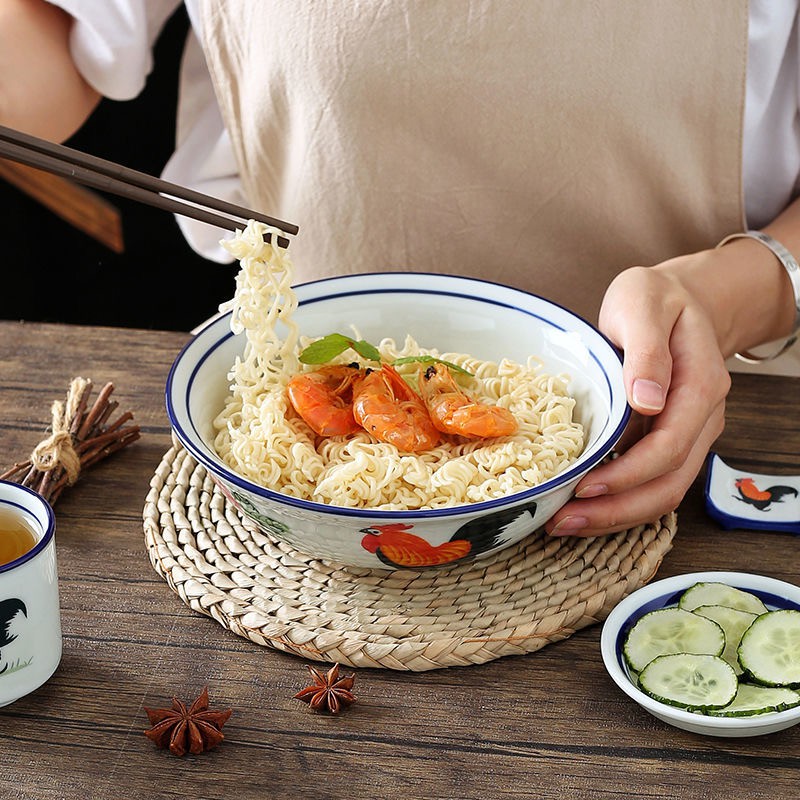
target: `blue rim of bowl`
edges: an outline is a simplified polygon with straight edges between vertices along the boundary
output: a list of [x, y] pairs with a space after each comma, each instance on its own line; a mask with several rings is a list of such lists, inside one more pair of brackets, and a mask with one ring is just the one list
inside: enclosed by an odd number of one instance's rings
[[[7, 481], [0, 481], [0, 485], [5, 485], [26, 493], [42, 504], [47, 519], [47, 523], [44, 533], [34, 547], [16, 559], [0, 566], [0, 574], [14, 569], [34, 558], [47, 547], [54, 535], [55, 527], [55, 517], [51, 506], [41, 495], [25, 486]], [[36, 516], [26, 505], [8, 499], [0, 498], [0, 505], [12, 507], [28, 516]]]
[[[622, 690], [645, 708], [681, 721], [711, 728], [756, 728], [768, 725], [771, 720], [800, 717], [800, 705], [781, 711], [737, 717], [712, 716], [693, 712], [658, 701], [641, 691], [633, 681], [623, 655], [624, 642], [628, 632], [639, 619], [648, 612], [676, 604], [681, 594], [693, 584], [699, 582], [723, 582], [757, 596], [771, 609], [787, 609], [800, 610], [800, 603], [776, 592], [784, 585], [800, 592], [800, 588], [786, 582], [753, 573], [710, 571], [674, 576], [643, 587], [622, 600], [612, 611], [605, 622], [601, 636], [601, 644], [613, 636], [613, 641], [609, 643], [613, 653], [613, 665], [617, 670], [611, 670], [606, 649], [601, 647], [603, 659], [612, 678]], [[651, 591], [666, 582], [677, 584], [680, 588], [666, 589], [660, 594], [641, 604], [636, 603], [636, 595], [643, 590]], [[750, 577], [774, 586], [772, 591], [748, 586]], [[615, 627], [615, 633], [606, 634], [606, 626]]]
[[[589, 470], [607, 456], [625, 429], [631, 414], [631, 408], [626, 401], [618, 425], [607, 439], [608, 446], [598, 449], [588, 460], [580, 462], [540, 485], [503, 497], [471, 504], [437, 509], [394, 511], [344, 507], [296, 498], [256, 484], [233, 472], [220, 461], [209, 458], [206, 453], [196, 447], [178, 422], [172, 400], [172, 386], [175, 372], [184, 355], [192, 346], [197, 337], [210, 327], [230, 317], [231, 311], [213, 318], [197, 330], [193, 338], [183, 347], [170, 368], [166, 385], [166, 405], [169, 421], [184, 448], [202, 465], [242, 489], [271, 501], [309, 511], [340, 516], [378, 518], [427, 518], [446, 517], [477, 513], [513, 503], [521, 503], [557, 488]], [[381, 294], [397, 292], [440, 295], [482, 302], [516, 311], [537, 318], [561, 332], [565, 329], [540, 315], [511, 304], [462, 292], [404, 287], [388, 287], [364, 290], [346, 291], [298, 301], [298, 307], [337, 298], [358, 296], [364, 294]], [[455, 278], [464, 282], [489, 285], [528, 296], [546, 304], [560, 309], [585, 325], [607, 344], [611, 352], [622, 362], [620, 352], [607, 337], [588, 321], [561, 305], [538, 295], [499, 283], [472, 278], [434, 273], [414, 272], [415, 277]], [[298, 284], [295, 289], [337, 281], [344, 282], [350, 279], [403, 275], [408, 273], [372, 272], [355, 275], [330, 277]], [[210, 354], [235, 334], [228, 328], [226, 335], [216, 341], [194, 367], [187, 383], [185, 403], [188, 409], [188, 395], [197, 372]], [[594, 352], [589, 353], [604, 375], [611, 399], [615, 394], [607, 372]], [[202, 439], [195, 428], [195, 437]]]

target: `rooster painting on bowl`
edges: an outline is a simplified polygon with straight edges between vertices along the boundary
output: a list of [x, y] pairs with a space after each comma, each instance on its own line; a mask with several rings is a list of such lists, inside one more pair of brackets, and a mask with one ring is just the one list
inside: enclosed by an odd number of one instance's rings
[[532, 502], [523, 506], [502, 510], [494, 514], [470, 520], [457, 530], [450, 540], [435, 546], [420, 536], [409, 532], [414, 526], [401, 523], [379, 524], [362, 529], [365, 534], [361, 542], [361, 546], [378, 557], [383, 563], [392, 568], [409, 568], [451, 565], [495, 548], [512, 527], [531, 522], [536, 509], [536, 503]]

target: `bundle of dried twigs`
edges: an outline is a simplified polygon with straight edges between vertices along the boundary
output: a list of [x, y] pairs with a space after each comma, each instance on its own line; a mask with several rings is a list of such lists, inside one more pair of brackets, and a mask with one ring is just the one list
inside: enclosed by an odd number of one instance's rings
[[36, 446], [28, 460], [16, 463], [0, 475], [0, 479], [9, 480], [32, 489], [40, 494], [52, 505], [66, 487], [74, 484], [84, 470], [113, 453], [125, 447], [140, 437], [139, 425], [126, 424], [134, 418], [131, 411], [120, 414], [114, 421], [110, 421], [119, 404], [110, 398], [115, 386], [108, 382], [100, 391], [90, 407], [89, 402], [93, 387], [91, 380], [77, 377], [71, 381], [65, 402], [57, 401], [52, 404], [51, 434]]

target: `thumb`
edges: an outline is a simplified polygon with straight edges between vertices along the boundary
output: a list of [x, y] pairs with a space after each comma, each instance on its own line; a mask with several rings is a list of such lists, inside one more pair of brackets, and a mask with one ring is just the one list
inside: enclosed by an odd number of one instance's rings
[[624, 334], [619, 343], [624, 352], [623, 375], [628, 400], [633, 410], [645, 415], [654, 415], [660, 413], [664, 408], [670, 383], [673, 362], [669, 347], [669, 333], [654, 327], [651, 320], [645, 326], [627, 325]]
[[670, 346], [670, 339], [675, 321], [661, 302], [648, 302], [647, 298], [640, 295], [636, 302], [615, 302], [628, 298], [607, 296], [600, 317], [600, 329], [624, 352], [623, 375], [628, 401], [634, 411], [651, 416], [660, 413], [664, 408], [672, 374], [673, 362]]
[[654, 365], [646, 358], [640, 358], [641, 353], [629, 358], [626, 351], [623, 369], [629, 403], [635, 411], [645, 415], [659, 414], [664, 408], [669, 381], [669, 374], [662, 375], [661, 365]]

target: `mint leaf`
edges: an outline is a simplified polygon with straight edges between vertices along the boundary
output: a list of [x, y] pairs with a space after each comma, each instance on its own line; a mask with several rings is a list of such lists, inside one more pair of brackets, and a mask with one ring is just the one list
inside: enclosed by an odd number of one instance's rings
[[394, 361], [394, 365], [418, 362], [421, 363], [440, 363], [446, 366], [450, 369], [458, 373], [473, 377], [473, 373], [451, 362], [428, 355], [418, 355], [399, 358]]
[[355, 340], [338, 333], [332, 333], [312, 343], [300, 353], [299, 360], [306, 364], [323, 364], [330, 361], [349, 348], [354, 349], [358, 354], [367, 359], [380, 362], [381, 358], [379, 351], [371, 344], [363, 340]]
[[351, 340], [350, 346], [360, 355], [366, 359], [378, 362], [382, 361], [380, 353], [376, 347], [364, 340], [353, 341]]
[[303, 363], [310, 364], [322, 364], [331, 360], [350, 347], [351, 340], [341, 334], [335, 333], [326, 336], [312, 343], [301, 352], [298, 359]]
[[[359, 355], [368, 360], [382, 362], [381, 354], [375, 346], [364, 340], [356, 340], [339, 333], [332, 333], [313, 342], [300, 353], [299, 360], [305, 364], [323, 364], [329, 362], [346, 350], [350, 347]], [[451, 362], [428, 355], [420, 355], [399, 358], [394, 361], [395, 365], [418, 362], [423, 363], [439, 363], [443, 364], [456, 373], [472, 376], [469, 371]]]

